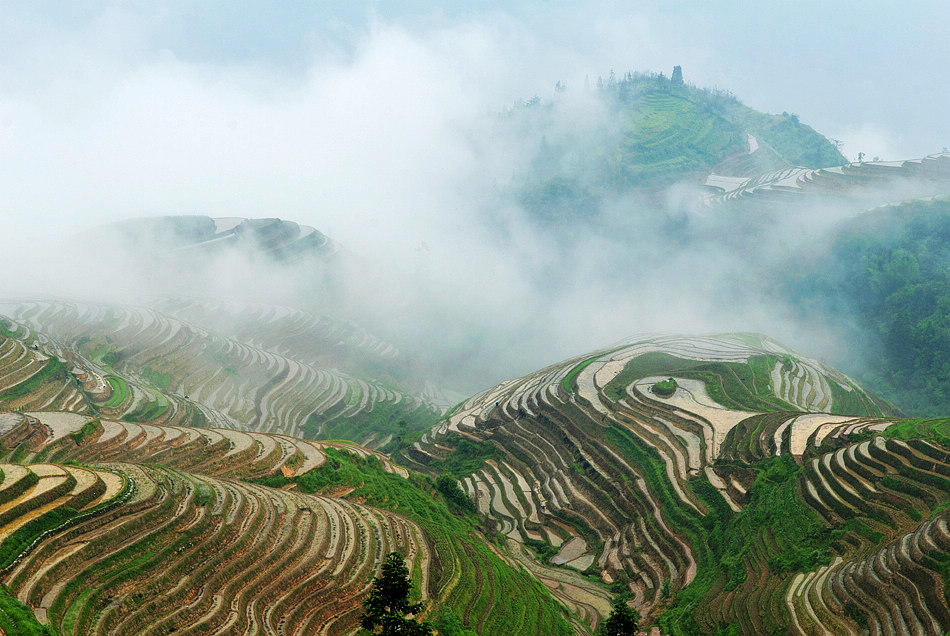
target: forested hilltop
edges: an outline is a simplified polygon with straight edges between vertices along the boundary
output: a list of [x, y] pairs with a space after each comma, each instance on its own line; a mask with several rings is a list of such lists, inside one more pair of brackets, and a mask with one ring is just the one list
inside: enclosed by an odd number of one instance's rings
[[601, 101], [603, 109], [591, 116], [598, 123], [580, 122], [574, 127], [556, 124], [577, 113], [565, 106], [567, 89], [559, 86], [553, 99], [532, 98], [508, 114], [513, 121], [531, 131], [537, 142], [537, 154], [523, 177], [521, 199], [530, 211], [542, 219], [563, 221], [594, 216], [604, 200], [631, 190], [657, 190], [681, 181], [700, 182], [711, 172], [732, 176], [746, 176], [794, 166], [823, 168], [847, 162], [833, 143], [791, 114], [769, 115], [747, 107], [729, 91], [699, 88], [685, 82], [678, 66], [670, 78], [662, 74], [628, 73], [621, 77], [598, 78], [596, 86], [587, 88]]

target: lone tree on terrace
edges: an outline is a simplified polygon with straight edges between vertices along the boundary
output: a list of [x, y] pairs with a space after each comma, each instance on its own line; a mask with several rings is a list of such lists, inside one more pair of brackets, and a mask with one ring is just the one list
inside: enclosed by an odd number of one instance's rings
[[635, 635], [639, 628], [639, 612], [630, 608], [624, 600], [619, 599], [614, 601], [613, 608], [609, 616], [603, 626], [602, 632], [603, 636], [631, 636]]
[[385, 558], [381, 567], [380, 575], [374, 578], [372, 590], [369, 597], [363, 602], [364, 610], [360, 623], [362, 628], [385, 636], [430, 636], [433, 630], [428, 622], [420, 623], [405, 616], [418, 614], [422, 609], [422, 603], [409, 603], [409, 596], [412, 586], [408, 568], [405, 564], [403, 556], [397, 552], [391, 552]]

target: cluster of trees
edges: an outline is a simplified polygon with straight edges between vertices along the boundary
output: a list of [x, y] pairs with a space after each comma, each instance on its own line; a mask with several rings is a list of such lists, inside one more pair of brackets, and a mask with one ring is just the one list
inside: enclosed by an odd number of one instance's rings
[[852, 349], [853, 358], [835, 362], [859, 376], [863, 383], [894, 403], [907, 413], [917, 415], [944, 415], [950, 411], [950, 198], [928, 201], [916, 201], [876, 210], [857, 218], [849, 228], [837, 236], [827, 253], [790, 279], [785, 286], [786, 295], [804, 315], [823, 315], [841, 331], [842, 340], [863, 345]]

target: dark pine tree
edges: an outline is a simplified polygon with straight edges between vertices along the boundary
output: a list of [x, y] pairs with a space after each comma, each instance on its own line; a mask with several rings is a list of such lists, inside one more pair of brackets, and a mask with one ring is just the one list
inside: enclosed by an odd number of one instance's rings
[[635, 635], [639, 628], [639, 612], [630, 608], [624, 600], [619, 599], [614, 601], [612, 611], [603, 626], [602, 631], [603, 636], [631, 636]]
[[409, 570], [405, 564], [403, 556], [397, 552], [391, 552], [385, 558], [380, 570], [380, 575], [374, 578], [372, 590], [369, 597], [363, 602], [364, 610], [360, 623], [362, 628], [384, 636], [430, 636], [433, 630], [428, 622], [419, 622], [411, 618], [407, 618], [407, 614], [416, 615], [422, 610], [422, 603], [409, 603], [412, 586]]

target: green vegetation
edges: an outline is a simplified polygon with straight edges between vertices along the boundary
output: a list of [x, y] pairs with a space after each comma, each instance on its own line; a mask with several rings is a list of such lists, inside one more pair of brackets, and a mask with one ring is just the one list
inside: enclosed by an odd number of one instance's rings
[[904, 440], [917, 439], [931, 439], [950, 449], [950, 418], [933, 418], [931, 419], [908, 419], [899, 421], [891, 425], [883, 432], [885, 436]]
[[659, 381], [653, 385], [652, 389], [655, 394], [662, 397], [668, 397], [673, 395], [678, 385], [675, 379], [671, 377], [665, 380]]
[[[691, 524], [700, 524], [705, 530], [695, 542], [689, 534], [699, 567], [696, 579], [676, 594], [672, 604], [660, 621], [661, 628], [673, 634], [689, 634], [709, 631], [708, 617], [701, 615], [704, 601], [714, 586], [727, 591], [736, 589], [744, 583], [748, 572], [764, 565], [753, 560], [754, 546], [763, 543], [776, 546], [766, 564], [774, 575], [796, 572], [806, 572], [830, 561], [830, 551], [833, 543], [843, 535], [844, 530], [833, 531], [797, 496], [797, 482], [802, 470], [789, 455], [764, 460], [751, 467], [759, 473], [749, 493], [749, 502], [741, 513], [732, 513], [723, 502], [707, 516]], [[703, 491], [708, 502], [717, 492], [704, 480], [690, 483], [697, 494]]]
[[453, 509], [462, 512], [476, 512], [475, 506], [471, 499], [467, 494], [462, 491], [456, 479], [446, 474], [442, 474], [437, 477], [435, 481], [436, 488]]
[[106, 408], [117, 408], [125, 402], [129, 391], [126, 381], [120, 377], [116, 376], [108, 376], [105, 378], [112, 390], [112, 395], [102, 406]]
[[8, 568], [21, 553], [26, 549], [39, 537], [46, 532], [54, 530], [79, 514], [76, 510], [66, 507], [59, 507], [31, 521], [17, 529], [0, 544], [0, 571]]
[[671, 608], [661, 622], [661, 627], [674, 633], [681, 633], [683, 625], [692, 625], [694, 620], [692, 614], [696, 605], [717, 579], [723, 569], [727, 571], [741, 569], [741, 557], [729, 554], [725, 548], [727, 526], [731, 526], [734, 514], [718, 492], [708, 482], [703, 474], [688, 482], [692, 490], [709, 511], [704, 517], [681, 500], [667, 477], [665, 465], [657, 452], [628, 430], [617, 426], [612, 426], [607, 431], [607, 439], [637, 466], [652, 493], [656, 496], [666, 522], [683, 536], [693, 551], [697, 566], [696, 578], [691, 584], [679, 592]]
[[950, 413], [950, 301], [950, 197], [931, 200], [917, 200], [873, 210], [853, 219], [835, 236], [822, 256], [787, 269], [794, 274], [785, 277], [784, 293], [791, 305], [810, 317], [829, 316], [829, 324], [835, 325], [843, 342], [863, 342], [863, 347], [853, 347], [851, 356], [837, 362], [859, 375], [863, 383], [910, 414], [936, 416]]
[[572, 392], [571, 384], [580, 372], [596, 360], [601, 357], [601, 353], [581, 362], [570, 371], [565, 377], [562, 382], [562, 385], [565, 391]]
[[100, 420], [97, 417], [85, 423], [79, 430], [72, 433], [71, 436], [74, 442], [79, 446], [81, 446], [88, 441], [92, 440], [94, 436], [97, 437], [103, 430]]
[[123, 415], [124, 420], [132, 422], [149, 422], [157, 419], [166, 413], [170, 406], [170, 402], [160, 393], [155, 395], [155, 400], [148, 401], [142, 400], [132, 412]]
[[44, 384], [53, 382], [62, 383], [68, 381], [70, 377], [65, 363], [55, 356], [51, 356], [46, 365], [38, 372], [21, 382], [0, 392], [0, 402], [18, 399], [40, 389]]
[[5, 319], [0, 319], [0, 336], [7, 338], [11, 338], [16, 339], [20, 328], [17, 326], [11, 330], [12, 324]]
[[142, 371], [143, 377], [163, 392], [167, 392], [168, 390], [172, 375], [154, 370], [149, 366], [145, 366]]
[[9, 590], [6, 585], [0, 585], [0, 628], [7, 636], [56, 636], [57, 632], [50, 625], [41, 625], [37, 620], [32, 610], [18, 601]]
[[478, 636], [476, 632], [465, 627], [458, 615], [449, 608], [443, 607], [437, 614], [435, 618], [432, 622], [433, 627], [438, 630], [439, 636]]
[[613, 604], [611, 612], [604, 624], [601, 632], [603, 636], [633, 636], [638, 632], [640, 616], [638, 612], [630, 608], [625, 601], [617, 599]]
[[483, 467], [484, 463], [487, 459], [499, 459], [503, 456], [501, 452], [491, 441], [477, 441], [458, 435], [453, 435], [446, 438], [447, 443], [456, 447], [444, 460], [432, 462], [429, 466], [436, 471], [443, 471], [459, 479], [463, 478], [474, 473]]
[[84, 336], [77, 339], [75, 343], [76, 348], [81, 351], [94, 363], [102, 366], [109, 370], [114, 370], [114, 367], [121, 361], [121, 356], [118, 352], [114, 350], [111, 338], [107, 337], [103, 340], [98, 339], [92, 340], [89, 336]]
[[524, 572], [513, 568], [500, 559], [488, 545], [477, 527], [479, 520], [473, 513], [454, 514], [442, 500], [431, 478], [414, 473], [408, 480], [385, 471], [375, 456], [363, 458], [329, 447], [326, 463], [302, 475], [289, 478], [278, 476], [254, 480], [264, 485], [281, 487], [294, 482], [302, 492], [321, 492], [346, 486], [354, 489], [346, 496], [406, 516], [420, 525], [439, 555], [440, 569], [436, 576], [441, 587], [458, 575], [458, 581], [445, 598], [439, 599], [438, 610], [449, 607], [467, 628], [481, 633], [546, 634], [567, 636], [573, 632], [564, 617], [561, 608], [538, 581]]
[[[539, 219], [560, 222], [597, 216], [602, 201], [619, 192], [670, 185], [683, 178], [719, 169], [725, 174], [739, 173], [748, 176], [791, 166], [825, 167], [847, 163], [830, 141], [799, 121], [795, 114], [768, 115], [744, 106], [733, 94], [724, 91], [700, 89], [683, 82], [681, 72], [674, 81], [661, 74], [629, 74], [619, 78], [612, 75], [598, 81], [598, 95], [603, 98], [609, 114], [604, 125], [583, 129], [584, 121], [566, 130], [555, 123], [563, 120], [559, 101], [529, 100], [509, 113], [507, 122], [538, 138], [537, 152], [519, 186], [521, 202]], [[749, 156], [748, 133], [757, 137], [759, 151]]]
[[[310, 439], [329, 440], [336, 439], [352, 441], [359, 443], [372, 435], [381, 440], [391, 435], [392, 439], [379, 450], [391, 451], [404, 445], [405, 438], [413, 433], [427, 429], [439, 421], [440, 413], [432, 408], [421, 404], [410, 408], [408, 399], [400, 402], [381, 402], [374, 404], [371, 411], [362, 410], [354, 416], [320, 415], [311, 414], [303, 427], [303, 436]], [[359, 394], [354, 391], [350, 398], [358, 402]]]
[[846, 389], [835, 380], [828, 380], [831, 388], [833, 402], [832, 413], [841, 415], [864, 414], [874, 417], [879, 417], [895, 412], [894, 408], [871, 396], [853, 384], [849, 383], [851, 391]]
[[374, 577], [370, 593], [363, 603], [364, 611], [359, 622], [363, 629], [386, 636], [427, 636], [432, 634], [432, 626], [426, 621], [420, 622], [406, 616], [419, 614], [423, 608], [423, 603], [411, 603], [409, 599], [413, 587], [408, 568], [405, 564], [403, 556], [397, 552], [391, 552], [384, 559], [378, 576]]
[[550, 558], [556, 555], [559, 551], [559, 549], [546, 541], [542, 541], [529, 538], [524, 538], [524, 544], [535, 552], [540, 562], [547, 563]]
[[[640, 378], [656, 375], [673, 375], [677, 377], [700, 380], [704, 383], [708, 394], [716, 402], [727, 408], [752, 411], [793, 411], [798, 409], [775, 396], [771, 383], [770, 373], [775, 364], [783, 359], [773, 355], [752, 356], [747, 363], [721, 362], [709, 362], [679, 358], [662, 352], [651, 352], [633, 358], [617, 376], [603, 388], [607, 396], [620, 400], [629, 384]], [[864, 410], [855, 414], [865, 414]]]

